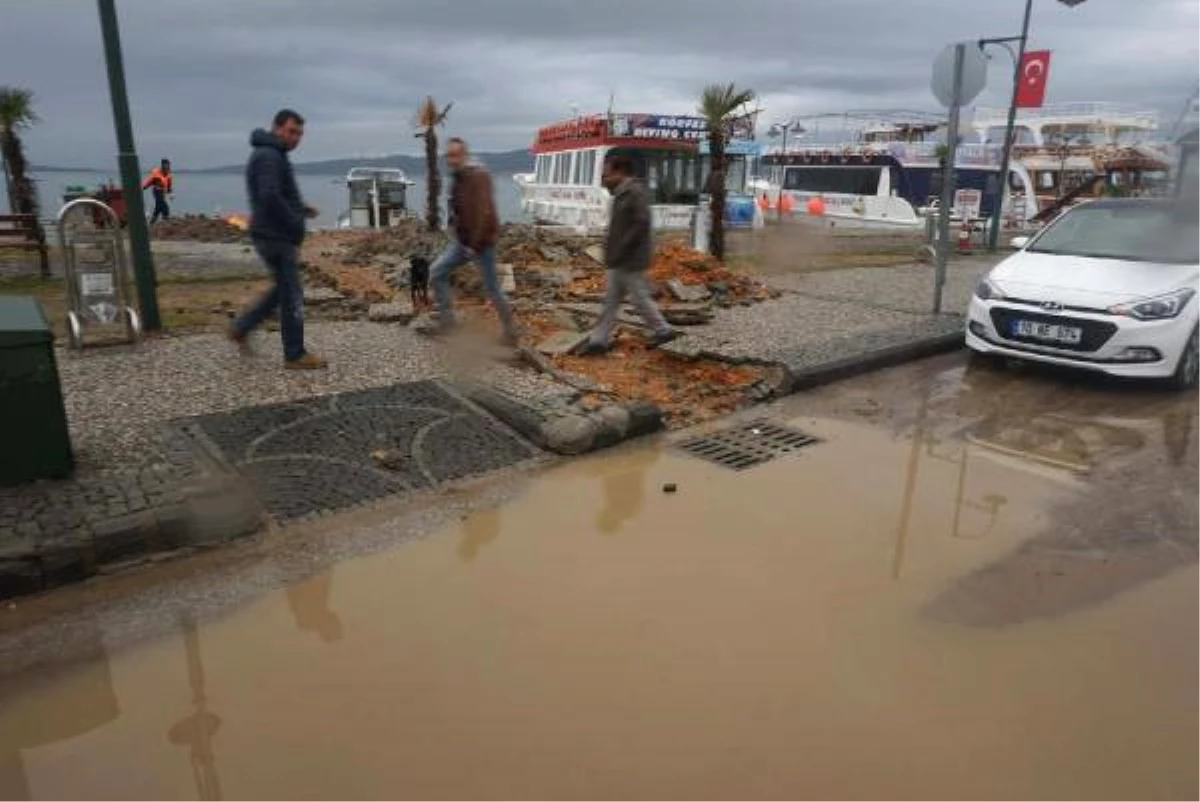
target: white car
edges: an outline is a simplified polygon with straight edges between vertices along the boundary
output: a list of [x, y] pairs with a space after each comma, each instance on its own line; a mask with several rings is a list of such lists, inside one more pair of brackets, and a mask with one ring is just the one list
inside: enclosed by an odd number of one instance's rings
[[1012, 243], [1021, 249], [993, 268], [977, 287], [969, 307], [965, 344], [978, 353], [1091, 370], [1122, 377], [1165, 379], [1180, 390], [1195, 387], [1200, 369], [1197, 338], [1200, 274], [1196, 206], [1168, 200], [1114, 199], [1088, 202], [1072, 208], [1030, 239], [1017, 238]]

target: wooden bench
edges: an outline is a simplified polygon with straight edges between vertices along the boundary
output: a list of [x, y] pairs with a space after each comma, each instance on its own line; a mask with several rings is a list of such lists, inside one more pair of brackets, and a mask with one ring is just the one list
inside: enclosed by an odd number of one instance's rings
[[21, 214], [17, 215], [0, 215], [0, 251], [7, 249], [38, 250], [40, 271], [42, 278], [48, 278], [50, 274], [48, 251], [43, 230], [36, 216]]

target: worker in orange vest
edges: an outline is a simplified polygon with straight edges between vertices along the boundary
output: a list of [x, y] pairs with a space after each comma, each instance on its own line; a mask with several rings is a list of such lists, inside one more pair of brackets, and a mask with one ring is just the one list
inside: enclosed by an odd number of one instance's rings
[[171, 171], [171, 162], [167, 159], [163, 159], [159, 167], [152, 169], [142, 185], [142, 190], [151, 189], [154, 200], [154, 207], [150, 223], [156, 223], [160, 218], [170, 220], [170, 208], [167, 201], [173, 190], [173, 177]]

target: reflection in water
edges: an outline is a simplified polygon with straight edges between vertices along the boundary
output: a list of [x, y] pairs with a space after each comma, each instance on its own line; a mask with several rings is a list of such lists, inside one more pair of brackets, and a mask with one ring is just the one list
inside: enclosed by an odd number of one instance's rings
[[614, 534], [641, 511], [645, 501], [645, 472], [658, 460], [660, 452], [655, 448], [640, 448], [628, 451], [616, 468], [608, 466], [603, 478], [604, 505], [597, 514], [597, 526], [601, 533], [608, 535]]
[[[970, 445], [954, 449], [949, 454], [938, 454], [932, 442], [928, 444], [927, 455], [932, 458], [958, 466], [958, 478], [956, 484], [953, 519], [951, 529], [951, 536], [960, 539], [982, 539], [992, 532], [996, 525], [1000, 509], [1008, 500], [1005, 495], [994, 493], [987, 493], [979, 500], [973, 500], [967, 495], [968, 475], [972, 455]], [[962, 514], [965, 509], [983, 513], [986, 518], [986, 525], [979, 529], [965, 530]]]
[[500, 533], [500, 509], [494, 507], [476, 513], [467, 517], [463, 524], [463, 536], [457, 550], [458, 555], [463, 562], [471, 563], [483, 547], [498, 538]]
[[327, 570], [288, 587], [286, 594], [289, 606], [297, 626], [301, 631], [315, 632], [322, 641], [328, 643], [339, 641], [343, 636], [343, 628], [339, 616], [329, 608], [332, 574], [332, 570]]
[[98, 625], [92, 622], [86, 631], [87, 646], [77, 667], [72, 672], [72, 682], [54, 682], [54, 694], [47, 693], [41, 682], [53, 677], [43, 676], [33, 681], [34, 687], [21, 690], [5, 689], [6, 698], [0, 699], [0, 799], [28, 799], [32, 798], [20, 752], [79, 736], [116, 719], [120, 711], [111, 676], [109, 661]]
[[193, 776], [199, 799], [218, 800], [222, 797], [211, 740], [221, 725], [221, 719], [213, 713], [208, 713], [204, 669], [201, 657], [197, 627], [191, 616], [185, 614], [179, 621], [183, 630], [188, 678], [194, 712], [171, 727], [167, 734], [168, 741], [175, 745], [185, 745], [190, 747], [190, 757]]
[[[1000, 625], [1056, 615], [1104, 601], [1197, 560], [1197, 474], [1195, 464], [1195, 406], [1175, 400], [1146, 416], [1130, 417], [1114, 412], [1112, 400], [1096, 392], [1063, 409], [1036, 413], [1015, 405], [1000, 404], [965, 435], [972, 446], [1019, 461], [1033, 471], [1051, 470], [1073, 482], [1078, 492], [1060, 496], [1040, 533], [1000, 559], [962, 578], [931, 604], [928, 610], [935, 616], [978, 625]], [[1162, 444], [1154, 442], [1154, 417], [1161, 417]]]

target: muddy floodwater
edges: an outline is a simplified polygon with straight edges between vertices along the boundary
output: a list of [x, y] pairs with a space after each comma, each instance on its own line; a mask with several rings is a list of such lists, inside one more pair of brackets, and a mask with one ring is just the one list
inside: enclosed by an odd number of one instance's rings
[[[36, 615], [40, 601], [18, 609], [0, 638], [53, 642], [63, 656], [0, 678], [0, 798], [1196, 798], [1197, 774], [1196, 398], [1031, 373], [967, 370], [955, 355], [840, 384], [758, 412], [819, 438], [819, 443], [738, 472], [686, 454], [667, 439], [548, 468], [506, 500], [365, 556], [344, 556], [216, 610], [182, 595], [178, 566], [146, 569], [125, 600]], [[198, 562], [186, 582], [246, 584], [260, 567], [219, 571]], [[346, 522], [323, 533], [324, 543], [379, 536], [390, 524]], [[131, 640], [127, 633], [162, 614], [171, 596], [169, 622]]]

